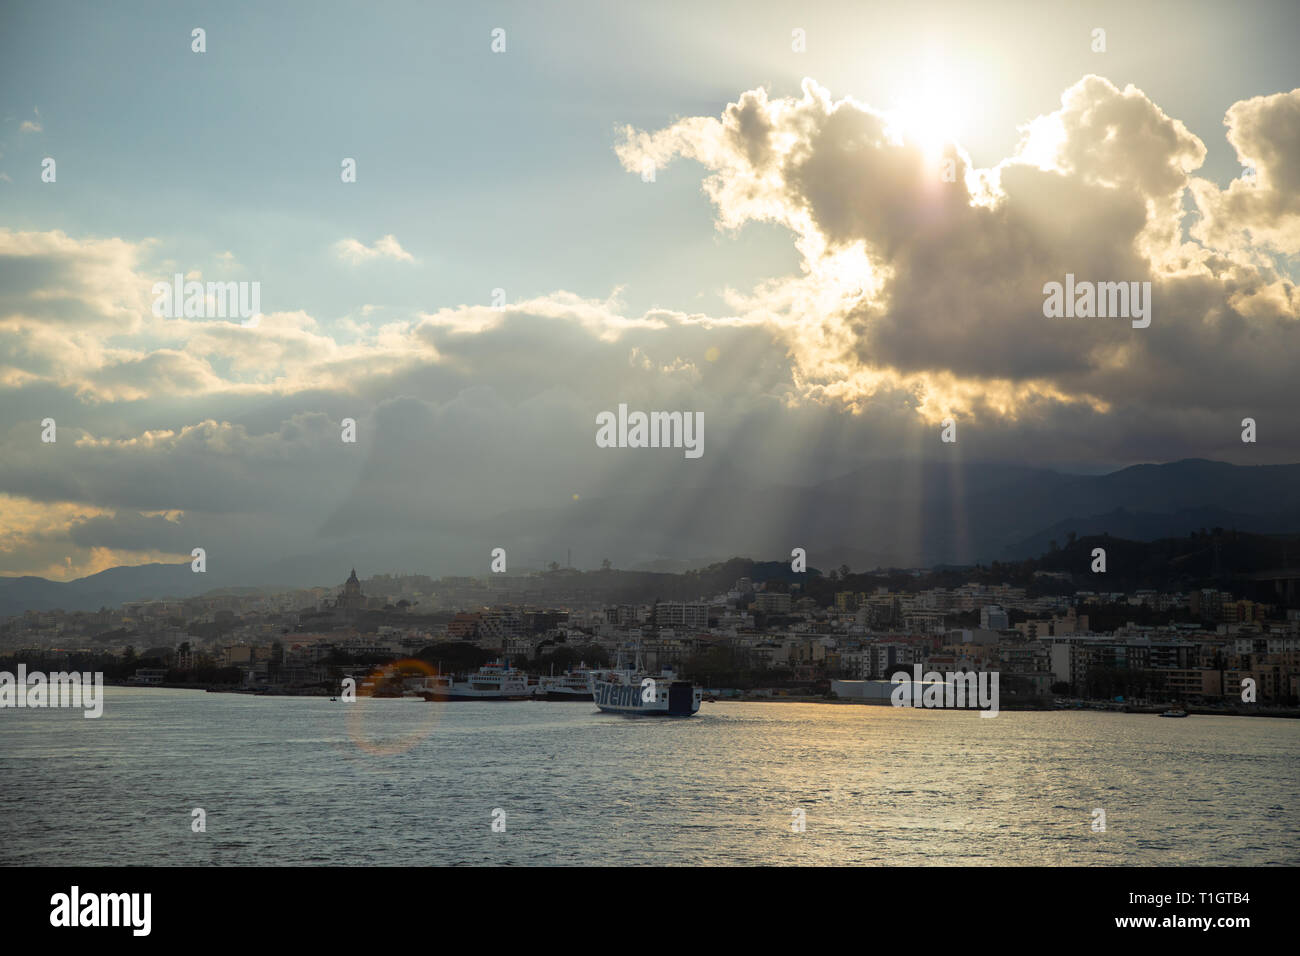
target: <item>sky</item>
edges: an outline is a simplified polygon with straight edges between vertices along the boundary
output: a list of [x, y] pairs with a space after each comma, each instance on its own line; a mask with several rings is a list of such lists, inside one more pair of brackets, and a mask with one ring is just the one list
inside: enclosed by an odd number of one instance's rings
[[[235, 562], [402, 536], [415, 514], [465, 521], [745, 476], [807, 485], [885, 459], [943, 456], [1090, 472], [1196, 456], [1249, 465], [1300, 461], [1295, 405], [1300, 234], [1300, 11], [1294, 3], [920, 4], [815, 3], [97, 4], [7, 2], [0, 12], [0, 574], [70, 579], [118, 565], [185, 559], [196, 541]], [[702, 413], [705, 452], [596, 447], [596, 415], [618, 407]], [[1069, 274], [1082, 281], [1151, 283], [1151, 322], [1044, 316], [1044, 286]], [[258, 282], [262, 318], [156, 315], [156, 282]], [[459, 567], [451, 532], [428, 545], [445, 567]], [[1243, 418], [1258, 422], [1258, 441], [1241, 441]], [[945, 419], [957, 424], [956, 445], [940, 444]], [[356, 420], [356, 443], [341, 441], [343, 418]]]

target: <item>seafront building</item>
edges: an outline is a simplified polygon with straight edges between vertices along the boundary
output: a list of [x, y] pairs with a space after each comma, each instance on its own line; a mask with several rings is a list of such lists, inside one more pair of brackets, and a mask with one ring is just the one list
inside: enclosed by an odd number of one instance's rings
[[[0, 656], [29, 655], [55, 663], [88, 654], [115, 655], [139, 684], [182, 683], [195, 673], [252, 687], [307, 688], [326, 686], [343, 672], [406, 659], [457, 659], [466, 646], [481, 655], [542, 662], [562, 649], [611, 657], [635, 644], [649, 666], [701, 671], [698, 679], [742, 681], [750, 692], [834, 693], [835, 681], [879, 681], [917, 665], [937, 671], [998, 670], [1003, 694], [1033, 701], [1060, 697], [1238, 702], [1248, 684], [1260, 704], [1294, 704], [1300, 694], [1300, 614], [1224, 591], [1036, 594], [1032, 588], [984, 584], [909, 590], [831, 590], [817, 600], [799, 587], [741, 578], [718, 593], [693, 600], [603, 601], [588, 577], [571, 569], [496, 579], [377, 576], [363, 583], [354, 568], [341, 586], [243, 595], [224, 593], [173, 601], [135, 601], [93, 612], [31, 611], [0, 621]], [[1094, 629], [1099, 616], [1112, 622], [1104, 632]]]

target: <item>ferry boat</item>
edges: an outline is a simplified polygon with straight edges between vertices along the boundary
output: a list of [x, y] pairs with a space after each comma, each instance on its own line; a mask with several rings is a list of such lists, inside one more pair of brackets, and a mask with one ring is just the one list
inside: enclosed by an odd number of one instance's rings
[[543, 676], [539, 678], [534, 694], [535, 699], [554, 701], [592, 701], [593, 697], [589, 678], [591, 673], [584, 665], [560, 675]]
[[504, 660], [497, 660], [485, 665], [462, 681], [447, 675], [435, 675], [416, 679], [409, 684], [410, 689], [427, 700], [435, 701], [498, 700], [526, 700], [530, 695], [527, 674], [512, 667]]
[[659, 674], [650, 674], [642, 667], [639, 653], [634, 667], [592, 671], [588, 677], [593, 700], [601, 711], [632, 716], [690, 716], [698, 712], [702, 698], [702, 689], [688, 681], [678, 679], [670, 668]]
[[1161, 717], [1174, 718], [1183, 718], [1188, 716], [1188, 714], [1185, 710], [1179, 709], [1170, 709], [1160, 714]]

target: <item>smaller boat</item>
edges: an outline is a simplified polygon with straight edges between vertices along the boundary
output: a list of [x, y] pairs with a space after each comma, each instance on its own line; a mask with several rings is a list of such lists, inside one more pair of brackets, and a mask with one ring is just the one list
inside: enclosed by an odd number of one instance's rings
[[591, 672], [583, 663], [577, 668], [571, 669], [561, 676], [554, 675], [541, 677], [533, 694], [535, 699], [554, 701], [593, 701], [593, 696], [589, 679]]
[[1171, 718], [1183, 718], [1188, 716], [1188, 714], [1185, 710], [1179, 709], [1171, 709], [1161, 713], [1159, 716]]

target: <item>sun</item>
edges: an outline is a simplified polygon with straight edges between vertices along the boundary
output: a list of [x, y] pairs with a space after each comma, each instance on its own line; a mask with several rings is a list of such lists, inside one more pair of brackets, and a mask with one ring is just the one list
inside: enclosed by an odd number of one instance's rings
[[962, 118], [953, 94], [935, 86], [930, 86], [920, 91], [913, 97], [903, 99], [893, 113], [893, 121], [906, 142], [918, 146], [928, 163], [936, 163], [942, 160], [946, 145], [958, 142]]
[[918, 147], [927, 163], [933, 165], [942, 162], [946, 147], [959, 142], [963, 135], [965, 120], [971, 114], [968, 85], [955, 81], [949, 64], [935, 51], [918, 58], [918, 68], [908, 76], [906, 84], [897, 97], [894, 109], [890, 110], [891, 124], [906, 143]]

